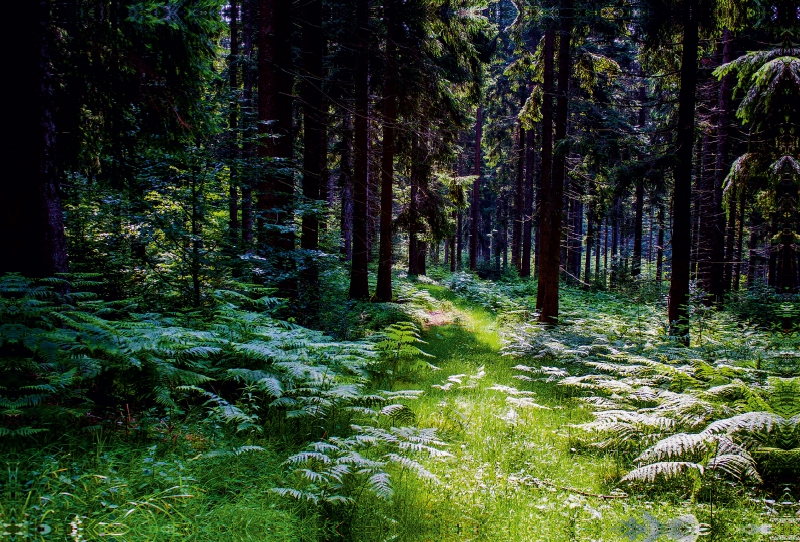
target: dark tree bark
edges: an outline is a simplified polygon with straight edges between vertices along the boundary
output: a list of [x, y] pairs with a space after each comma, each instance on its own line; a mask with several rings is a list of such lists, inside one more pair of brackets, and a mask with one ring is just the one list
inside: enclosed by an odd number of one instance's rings
[[369, 67], [368, 60], [369, 0], [358, 0], [356, 7], [356, 23], [357, 55], [354, 76], [355, 103], [354, 133], [353, 219], [353, 237], [349, 295], [350, 299], [365, 300], [369, 298], [367, 238], [367, 222], [368, 144], [369, 133], [368, 118], [368, 89]]
[[[258, 146], [259, 156], [272, 158], [277, 168], [259, 177], [257, 202], [259, 213], [257, 219], [260, 249], [262, 253], [274, 255], [278, 273], [292, 274], [292, 259], [290, 253], [295, 247], [291, 208], [293, 201], [293, 176], [289, 170], [293, 154], [292, 135], [292, 94], [293, 78], [291, 74], [291, 32], [290, 4], [281, 0], [261, 0], [258, 63], [258, 106], [259, 134], [265, 139]], [[290, 295], [295, 294], [291, 279], [286, 279], [281, 287]], [[266, 121], [274, 121], [270, 126]]]
[[524, 166], [525, 162], [525, 129], [520, 125], [518, 130], [517, 151], [517, 172], [515, 192], [515, 197], [514, 214], [512, 236], [512, 264], [520, 274], [522, 270], [522, 263], [521, 256], [523, 223], [525, 219], [525, 213], [524, 209], [525, 199], [525, 170]]
[[397, 120], [397, 107], [396, 84], [394, 77], [397, 36], [394, 8], [394, 0], [385, 0], [385, 19], [388, 30], [386, 42], [386, 78], [384, 94], [382, 156], [381, 163], [380, 229], [379, 261], [375, 300], [388, 303], [392, 298], [392, 233], [393, 187], [395, 143], [395, 127]]
[[50, 23], [50, 2], [43, 0], [31, 0], [15, 3], [9, 8], [16, 13], [12, 19], [21, 26], [15, 53], [7, 57], [14, 74], [23, 74], [8, 87], [13, 105], [6, 113], [14, 135], [5, 144], [10, 160], [6, 161], [0, 203], [0, 272], [18, 272], [30, 277], [44, 277], [68, 271], [68, 260], [62, 208], [59, 192], [59, 172], [56, 159], [57, 144], [54, 117], [52, 60], [54, 51]]
[[635, 191], [635, 203], [634, 242], [631, 269], [631, 276], [635, 277], [641, 275], [642, 257], [643, 218], [644, 196], [644, 185], [641, 180], [636, 184]]
[[477, 111], [476, 128], [474, 170], [475, 179], [473, 183], [472, 196], [472, 218], [470, 244], [470, 270], [477, 271], [478, 244], [480, 213], [480, 187], [482, 176], [482, 154], [481, 149], [482, 143], [483, 115], [482, 106], [479, 105]]
[[581, 273], [582, 246], [583, 238], [583, 217], [582, 186], [575, 182], [572, 187], [573, 196], [569, 198], [569, 223], [567, 240], [568, 254], [568, 268], [571, 281], [579, 282]]
[[229, 13], [230, 23], [230, 53], [228, 62], [229, 78], [229, 84], [231, 95], [229, 118], [230, 139], [229, 144], [229, 150], [231, 163], [230, 167], [229, 190], [229, 234], [231, 246], [235, 248], [238, 244], [240, 226], [239, 222], [238, 181], [238, 172], [237, 161], [239, 157], [238, 126], [238, 101], [235, 97], [238, 90], [239, 52], [239, 9], [238, 0], [231, 0]]
[[733, 273], [733, 280], [732, 291], [738, 293], [740, 286], [740, 280], [742, 265], [743, 249], [743, 231], [745, 215], [745, 206], [746, 202], [745, 198], [746, 192], [742, 188], [739, 192], [738, 205], [738, 222], [736, 232], [736, 240], [735, 251], [732, 260], [734, 264]]
[[[554, 52], [555, 30], [548, 29], [545, 33], [543, 54], [544, 58], [544, 70], [542, 88], [544, 97], [541, 109], [542, 113], [542, 141], [540, 182], [541, 183], [538, 200], [539, 204], [539, 229], [540, 243], [537, 264], [539, 279], [537, 290], [537, 308], [541, 309], [545, 301], [546, 288], [542, 281], [544, 271], [546, 275], [545, 279], [552, 282], [550, 256], [552, 251], [550, 247], [551, 229], [551, 214], [548, 207], [552, 204], [552, 195], [553, 129], [553, 107], [552, 98], [554, 91]], [[547, 292], [551, 298], [553, 293]]]
[[[543, 200], [542, 213], [549, 215], [549, 230], [546, 235], [542, 234], [542, 263], [539, 273], [538, 289], [541, 295], [540, 312], [539, 321], [549, 324], [558, 324], [559, 299], [560, 246], [564, 188], [566, 172], [566, 153], [563, 149], [553, 155], [551, 186], [547, 200]], [[560, 3], [562, 9], [559, 45], [558, 88], [555, 117], [555, 145], [566, 139], [568, 119], [569, 97], [569, 87], [571, 76], [571, 33], [573, 25], [573, 0], [565, 0]]]
[[253, 121], [254, 117], [253, 91], [257, 71], [253, 69], [254, 63], [254, 40], [255, 32], [254, 23], [257, 22], [258, 8], [256, 3], [260, 0], [244, 0], [242, 17], [243, 23], [242, 35], [243, 55], [243, 74], [242, 121], [244, 125], [244, 139], [242, 147], [243, 162], [251, 166], [241, 180], [241, 224], [243, 249], [250, 250], [254, 239], [253, 222], [253, 201], [252, 197], [254, 172], [252, 165], [254, 161], [255, 151], [254, 139], [256, 127]]
[[[595, 213], [592, 205], [590, 205], [587, 211], [586, 249], [584, 267], [584, 282], [588, 284], [591, 282], [591, 264], [592, 248], [594, 244], [595, 230], [594, 218]], [[590, 187], [590, 195], [593, 195], [593, 187]]]
[[682, 342], [688, 345], [688, 310], [690, 275], [691, 241], [690, 227], [692, 187], [692, 152], [694, 144], [695, 112], [695, 96], [697, 77], [698, 39], [698, 21], [695, 6], [690, 2], [684, 2], [682, 7], [683, 13], [683, 49], [680, 76], [680, 84], [676, 160], [674, 171], [672, 248], [672, 262], [668, 309], [668, 318], [671, 336], [681, 337]]
[[656, 262], [656, 283], [661, 284], [663, 273], [663, 263], [664, 249], [665, 233], [664, 212], [664, 208], [663, 204], [659, 204], [657, 217], [658, 225], [657, 243]]
[[[717, 149], [715, 187], [715, 204], [719, 222], [717, 230], [726, 229], [724, 253], [724, 264], [723, 280], [721, 289], [723, 294], [731, 289], [735, 245], [734, 241], [738, 199], [736, 193], [731, 195], [727, 228], [724, 226], [725, 215], [722, 209], [722, 192], [724, 180], [727, 175], [731, 164], [730, 149], [730, 130], [734, 121], [733, 116], [732, 93], [735, 82], [735, 74], [729, 74], [722, 78], [719, 94], [717, 135]], [[723, 63], [727, 63], [733, 60], [735, 53], [733, 45], [732, 33], [727, 29], [723, 29]], [[715, 268], [716, 273], [720, 271]]]
[[[321, 190], [321, 177], [324, 154], [323, 141], [323, 95], [322, 91], [323, 73], [324, 40], [322, 30], [322, 0], [305, 0], [302, 15], [302, 75], [301, 96], [303, 104], [303, 141], [304, 147], [302, 188], [304, 197], [314, 203], [319, 203]], [[301, 248], [308, 250], [317, 250], [319, 246], [319, 219], [316, 213], [305, 212], [302, 218], [301, 235]]]
[[525, 167], [524, 206], [523, 212], [522, 235], [521, 266], [521, 271], [520, 276], [526, 278], [531, 276], [532, 233], [533, 213], [533, 190], [535, 162], [535, 130], [526, 130]]

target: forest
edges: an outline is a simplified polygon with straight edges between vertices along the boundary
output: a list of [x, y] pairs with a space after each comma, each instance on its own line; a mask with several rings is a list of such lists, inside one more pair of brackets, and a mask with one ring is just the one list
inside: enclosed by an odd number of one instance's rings
[[800, 2], [795, 0], [24, 0], [5, 7], [19, 33], [7, 46], [9, 126], [0, 210], [0, 540], [245, 541], [780, 541], [800, 539]]

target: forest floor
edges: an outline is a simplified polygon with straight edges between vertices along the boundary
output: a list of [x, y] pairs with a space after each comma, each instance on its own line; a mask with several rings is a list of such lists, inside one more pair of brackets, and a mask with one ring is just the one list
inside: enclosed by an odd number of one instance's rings
[[[551, 379], [520, 379], [519, 364], [564, 367], [558, 355], [546, 359], [509, 350], [509, 341], [533, 318], [525, 307], [534, 291], [530, 282], [508, 287], [467, 278], [473, 291], [459, 291], [454, 282], [414, 281], [401, 277], [397, 284], [421, 330], [421, 348], [438, 369], [416, 370], [393, 382], [393, 388], [422, 390], [420, 398], [408, 402], [418, 427], [436, 429], [450, 457], [415, 456], [439, 481], [426, 480], [404, 469], [390, 473], [395, 496], [386, 503], [360, 490], [347, 513], [284, 498], [272, 490], [286, 484], [286, 458], [301, 449], [297, 442], [277, 433], [242, 438], [240, 442], [212, 443], [213, 421], [185, 422], [164, 418], [145, 429], [129, 428], [130, 420], [120, 419], [115, 433], [98, 432], [87, 438], [69, 437], [41, 449], [19, 451], [7, 462], [9, 479], [2, 487], [22, 504], [5, 512], [54, 531], [49, 539], [78, 540], [207, 540], [312, 541], [338, 539], [365, 541], [610, 541], [653, 542], [657, 540], [696, 541], [702, 533], [705, 540], [764, 540], [745, 526], [765, 524], [763, 496], [738, 483], [723, 496], [704, 494], [685, 484], [622, 486], [619, 480], [632, 468], [630, 455], [589, 449], [579, 442], [574, 425], [593, 420], [592, 411], [575, 391]], [[659, 333], [654, 322], [662, 312], [660, 305], [619, 295], [565, 289], [562, 299], [563, 314], [574, 322], [579, 317], [601, 331], [607, 328], [621, 346], [640, 353]], [[706, 329], [695, 341], [717, 347], [738, 330], [714, 331], [711, 318]], [[588, 324], [564, 326], [574, 344], [580, 344]], [[535, 348], [556, 351], [565, 346], [553, 337]], [[527, 328], [536, 340], [546, 333], [535, 326]], [[708, 524], [709, 534], [698, 523]]]
[[[613, 454], [581, 453], [573, 446], [572, 425], [592, 420], [590, 410], [554, 382], [525, 382], [515, 378], [519, 358], [501, 355], [503, 324], [491, 311], [460, 297], [441, 285], [419, 284], [435, 298], [449, 302], [452, 311], [435, 312], [423, 335], [423, 350], [435, 356], [432, 362], [441, 370], [428, 372], [408, 386], [426, 391], [413, 405], [419, 425], [436, 427], [454, 456], [425, 464], [442, 480], [440, 484], [411, 481], [398, 487], [392, 515], [398, 520], [396, 534], [399, 540], [593, 541], [630, 540], [697, 540], [695, 520], [711, 525], [710, 539], [730, 539], [730, 529], [714, 530], [714, 526], [758, 523], [757, 506], [740, 498], [726, 503], [698, 502], [687, 494], [671, 491], [632, 494], [621, 491], [616, 484], [629, 466]], [[355, 520], [369, 521], [367, 510]], [[743, 534], [740, 540], [751, 539]]]

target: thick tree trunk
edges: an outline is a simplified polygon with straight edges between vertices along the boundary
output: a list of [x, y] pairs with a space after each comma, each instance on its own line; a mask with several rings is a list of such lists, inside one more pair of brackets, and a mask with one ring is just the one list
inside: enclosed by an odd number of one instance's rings
[[[321, 178], [323, 158], [322, 120], [323, 95], [322, 91], [324, 42], [322, 31], [322, 0], [305, 0], [302, 15], [302, 60], [303, 68], [302, 75], [301, 96], [303, 104], [303, 140], [304, 148], [302, 189], [304, 197], [311, 203], [319, 203], [321, 188]], [[317, 250], [319, 246], [319, 219], [316, 212], [305, 212], [302, 217], [301, 236], [301, 248], [308, 250]]]
[[668, 320], [670, 324], [670, 334], [680, 338], [687, 345], [689, 340], [689, 324], [688, 313], [691, 247], [691, 208], [692, 152], [694, 144], [695, 110], [695, 96], [697, 76], [698, 41], [698, 25], [696, 7], [690, 2], [683, 2], [683, 48], [680, 81], [676, 162], [674, 173], [672, 248], [671, 276], [668, 307]]
[[292, 251], [295, 247], [292, 214], [294, 189], [293, 176], [290, 170], [293, 153], [292, 134], [292, 93], [293, 79], [291, 73], [291, 32], [290, 4], [281, 0], [261, 0], [258, 63], [258, 109], [259, 133], [263, 140], [258, 146], [259, 156], [271, 158], [277, 168], [259, 176], [257, 204], [258, 208], [257, 221], [260, 253], [273, 257], [278, 274], [282, 275], [281, 290], [289, 296], [296, 295], [296, 283], [291, 277], [294, 271]]
[[483, 114], [482, 106], [479, 105], [477, 111], [476, 127], [474, 169], [475, 179], [473, 183], [472, 196], [472, 218], [470, 244], [470, 271], [477, 271], [478, 246], [480, 211], [480, 187], [482, 175], [482, 153], [481, 148], [482, 144]]
[[12, 19], [22, 26], [15, 54], [7, 56], [13, 73], [27, 75], [8, 87], [13, 105], [7, 111], [13, 134], [6, 142], [6, 151], [11, 159], [7, 162], [0, 200], [0, 272], [18, 272], [31, 277], [44, 277], [68, 271], [68, 260], [62, 208], [59, 192], [59, 174], [56, 158], [56, 127], [54, 122], [53, 85], [51, 66], [53, 50], [50, 22], [50, 2], [43, 0], [30, 0], [16, 3], [11, 9], [20, 13]]
[[395, 128], [397, 120], [397, 108], [396, 83], [394, 78], [397, 34], [395, 30], [396, 25], [393, 0], [385, 0], [385, 21], [388, 27], [388, 33], [386, 43], [386, 60], [387, 74], [384, 93], [382, 155], [381, 163], [380, 228], [379, 261], [375, 300], [388, 303], [392, 298], [392, 231], [393, 197], [394, 160], [395, 148]]
[[[541, 293], [540, 314], [540, 322], [554, 324], [558, 323], [559, 301], [560, 247], [564, 184], [566, 173], [566, 154], [563, 150], [554, 154], [552, 168], [552, 178], [548, 200], [543, 201], [542, 213], [549, 215], [549, 231], [542, 238], [542, 263], [539, 273], [538, 289]], [[565, 140], [567, 132], [569, 97], [569, 85], [571, 77], [571, 34], [573, 23], [573, 0], [563, 0], [560, 5], [564, 12], [561, 16], [561, 25], [559, 45], [558, 88], [555, 118], [555, 146]]]
[[[539, 231], [540, 238], [539, 255], [537, 262], [539, 280], [537, 288], [537, 308], [541, 309], [545, 302], [545, 296], [546, 290], [543, 278], [552, 282], [551, 271], [552, 265], [549, 261], [551, 252], [550, 246], [551, 230], [551, 215], [549, 208], [553, 201], [551, 192], [552, 188], [553, 136], [553, 107], [552, 98], [554, 91], [554, 53], [555, 31], [548, 28], [545, 33], [543, 54], [544, 58], [544, 70], [542, 87], [544, 99], [541, 107], [542, 115], [542, 141], [539, 201]], [[556, 270], [556, 282], [558, 278]]]
[[243, 45], [243, 78], [242, 117], [244, 139], [242, 147], [243, 163], [248, 166], [246, 173], [241, 180], [241, 217], [242, 243], [245, 250], [251, 250], [254, 238], [253, 223], [253, 201], [252, 197], [255, 172], [253, 165], [255, 153], [255, 137], [256, 125], [253, 121], [254, 115], [253, 89], [257, 72], [253, 69], [254, 63], [254, 42], [255, 30], [254, 25], [258, 18], [257, 0], [244, 0], [242, 17], [243, 23], [242, 41]]
[[356, 62], [354, 77], [355, 114], [354, 119], [354, 164], [353, 187], [353, 231], [352, 254], [349, 294], [350, 299], [369, 300], [368, 271], [367, 233], [368, 219], [367, 215], [368, 155], [368, 141], [369, 135], [368, 114], [369, 45], [367, 37], [369, 33], [369, 0], [358, 0], [356, 7], [356, 40]]

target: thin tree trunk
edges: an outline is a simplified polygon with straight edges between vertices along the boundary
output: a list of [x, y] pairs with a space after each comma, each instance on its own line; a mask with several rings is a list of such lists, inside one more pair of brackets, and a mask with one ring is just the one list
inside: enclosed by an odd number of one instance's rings
[[525, 213], [524, 209], [525, 199], [524, 177], [525, 173], [525, 130], [520, 123], [518, 130], [517, 153], [517, 171], [515, 195], [514, 218], [512, 236], [512, 264], [520, 274], [522, 270], [522, 261], [521, 256], [523, 223], [525, 219]]
[[478, 244], [480, 209], [480, 187], [482, 175], [482, 154], [481, 149], [482, 143], [483, 115], [482, 106], [479, 105], [477, 110], [476, 129], [475, 147], [474, 170], [475, 179], [473, 183], [472, 198], [472, 218], [470, 244], [470, 270], [477, 271]]
[[681, 338], [682, 342], [688, 345], [689, 337], [688, 303], [689, 299], [691, 241], [690, 221], [692, 189], [692, 156], [695, 122], [695, 96], [697, 76], [698, 38], [698, 24], [695, 6], [690, 2], [683, 2], [684, 17], [682, 65], [681, 63], [676, 162], [674, 171], [672, 250], [671, 276], [668, 309], [668, 320], [670, 324], [670, 334]]
[[358, 0], [356, 7], [356, 63], [354, 75], [355, 114], [354, 121], [354, 152], [353, 199], [353, 231], [352, 254], [349, 294], [350, 299], [364, 300], [369, 299], [367, 239], [367, 226], [368, 140], [369, 136], [368, 115], [368, 89], [369, 67], [368, 62], [369, 0]]
[[631, 269], [631, 276], [635, 277], [641, 275], [642, 259], [643, 218], [644, 196], [644, 185], [641, 180], [636, 184], [635, 191], [635, 204], [634, 242]]
[[[724, 253], [725, 264], [723, 274], [723, 280], [720, 293], [723, 294], [731, 289], [735, 244], [735, 233], [737, 199], [736, 194], [732, 194], [727, 229], [724, 223], [725, 215], [722, 209], [723, 184], [730, 167], [730, 128], [734, 121], [733, 116], [732, 93], [736, 78], [735, 74], [729, 74], [722, 78], [719, 94], [717, 135], [717, 154], [715, 168], [715, 210], [718, 214], [718, 235], [722, 235], [722, 229], [726, 230]], [[734, 59], [734, 50], [731, 30], [723, 29], [723, 63], [728, 63]]]
[[745, 190], [740, 190], [738, 206], [738, 227], [736, 233], [736, 240], [735, 251], [733, 255], [733, 262], [735, 262], [733, 273], [733, 284], [732, 291], [738, 293], [740, 285], [740, 278], [742, 262], [742, 257], [743, 253], [742, 249], [743, 241], [743, 234], [745, 207]]
[[[236, 95], [238, 88], [239, 48], [239, 11], [238, 0], [231, 0], [229, 13], [230, 23], [230, 53], [228, 62], [229, 78], [229, 86], [231, 94], [229, 117], [230, 138], [229, 143], [230, 165], [229, 190], [229, 235], [231, 247], [235, 249], [238, 244], [240, 225], [239, 226], [238, 175], [239, 144], [238, 139], [238, 102]], [[234, 275], [238, 274], [234, 265]]]
[[533, 213], [533, 190], [535, 162], [535, 130], [527, 130], [526, 135], [525, 162], [526, 160], [525, 173], [524, 202], [522, 232], [521, 271], [520, 276], [526, 278], [531, 276], [532, 233]]
[[663, 263], [664, 247], [665, 235], [664, 212], [664, 206], [660, 203], [658, 206], [658, 214], [657, 218], [658, 224], [656, 262], [656, 281], [659, 285], [662, 281], [663, 269]]
[[394, 159], [395, 147], [395, 127], [397, 120], [397, 106], [396, 85], [394, 77], [397, 35], [394, 8], [394, 0], [385, 0], [385, 23], [388, 28], [385, 50], [387, 74], [384, 91], [383, 128], [381, 171], [380, 218], [380, 236], [378, 273], [375, 300], [388, 303], [392, 298], [392, 230], [393, 196]]

